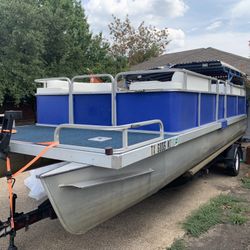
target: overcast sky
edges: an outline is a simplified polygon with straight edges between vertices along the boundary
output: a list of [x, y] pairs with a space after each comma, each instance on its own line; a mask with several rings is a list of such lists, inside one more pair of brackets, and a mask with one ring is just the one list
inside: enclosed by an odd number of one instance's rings
[[250, 0], [82, 0], [83, 5], [92, 31], [95, 33], [102, 32], [107, 38], [108, 32], [108, 25], [112, 20], [112, 14], [123, 19], [127, 13], [134, 26], [138, 26], [143, 20], [148, 25], [153, 25], [159, 28], [163, 28], [167, 27], [169, 30], [171, 42], [168, 47], [167, 53], [204, 47], [212, 47], [247, 57], [250, 57], [250, 51], [248, 45], [250, 38]]

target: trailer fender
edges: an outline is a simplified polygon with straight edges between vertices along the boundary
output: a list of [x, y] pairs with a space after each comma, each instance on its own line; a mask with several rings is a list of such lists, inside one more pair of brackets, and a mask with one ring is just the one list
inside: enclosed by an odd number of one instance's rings
[[241, 146], [241, 144], [239, 143], [235, 143], [231, 145], [224, 153], [224, 160], [227, 161], [234, 160], [235, 156], [236, 149], [237, 150], [238, 150], [240, 154], [240, 157], [242, 160], [243, 156], [243, 152]]
[[228, 174], [231, 176], [236, 176], [239, 174], [240, 168], [240, 159], [242, 159], [242, 152], [241, 145], [238, 143], [234, 143], [227, 151], [226, 149], [225, 155], [224, 162], [228, 171]]

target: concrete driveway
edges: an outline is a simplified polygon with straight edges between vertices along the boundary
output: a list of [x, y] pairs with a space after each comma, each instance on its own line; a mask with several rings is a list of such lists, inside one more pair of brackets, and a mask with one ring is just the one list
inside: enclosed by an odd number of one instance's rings
[[[236, 178], [227, 176], [221, 171], [214, 171], [206, 175], [198, 177], [185, 184], [177, 187], [167, 187], [147, 199], [100, 225], [83, 235], [72, 235], [68, 233], [63, 229], [58, 220], [45, 220], [31, 226], [27, 232], [23, 230], [17, 232], [16, 243], [20, 250], [49, 250], [54, 249], [67, 250], [72, 249], [76, 250], [91, 249], [112, 249], [116, 250], [123, 249], [141, 249], [145, 250], [160, 249], [164, 249], [172, 244], [174, 239], [183, 236], [184, 232], [180, 224], [190, 212], [220, 193], [225, 192], [239, 185]], [[28, 176], [28, 172], [18, 177], [15, 187], [15, 191], [18, 195], [17, 206], [17, 210], [27, 212], [35, 208], [38, 203], [28, 197], [28, 190], [23, 184], [23, 180]], [[9, 210], [7, 196], [6, 179], [0, 179], [0, 220], [6, 219]], [[0, 249], [7, 249], [8, 238], [2, 238], [0, 241]]]

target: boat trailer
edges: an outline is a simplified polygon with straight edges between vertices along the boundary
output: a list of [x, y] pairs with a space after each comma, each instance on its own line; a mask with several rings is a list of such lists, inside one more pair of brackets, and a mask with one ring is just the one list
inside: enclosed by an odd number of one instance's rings
[[27, 213], [16, 213], [16, 203], [17, 195], [11, 191], [15, 183], [15, 179], [12, 172], [10, 167], [9, 150], [9, 146], [11, 135], [13, 132], [13, 124], [15, 119], [21, 119], [22, 115], [22, 111], [6, 111], [4, 115], [0, 136], [0, 159], [6, 161], [7, 170], [6, 175], [7, 180], [9, 189], [10, 211], [10, 215], [8, 219], [4, 222], [0, 221], [0, 238], [5, 237], [9, 235], [9, 245], [8, 250], [18, 250], [14, 243], [16, 232], [23, 228], [28, 231], [29, 226], [41, 220], [48, 218], [53, 219], [58, 218], [49, 200], [47, 199], [34, 210]]

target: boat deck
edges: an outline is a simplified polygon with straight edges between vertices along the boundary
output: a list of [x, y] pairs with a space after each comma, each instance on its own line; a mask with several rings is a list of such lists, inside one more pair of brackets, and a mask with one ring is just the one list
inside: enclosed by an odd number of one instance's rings
[[[117, 169], [122, 168], [149, 157], [156, 155], [186, 142], [207, 134], [224, 128], [223, 122], [219, 121], [198, 127], [187, 131], [183, 131], [177, 134], [164, 133], [164, 137], [159, 135], [159, 133], [132, 129], [127, 129], [128, 135], [126, 139], [127, 142], [124, 147], [124, 135], [122, 131], [118, 130], [115, 131], [115, 127], [109, 127], [108, 130], [103, 130], [102, 126], [98, 129], [94, 126], [87, 126], [88, 129], [67, 127], [61, 127], [59, 134], [59, 145], [50, 149], [44, 154], [43, 158], [69, 162], [73, 162], [92, 165], [100, 167]], [[22, 155], [37, 156], [46, 146], [39, 143], [43, 142], [54, 141], [54, 134], [56, 134], [56, 127], [30, 125], [25, 126], [16, 127], [17, 133], [12, 135], [10, 146], [10, 152]], [[245, 114], [227, 119], [227, 126], [240, 123], [246, 119]], [[107, 154], [105, 150], [108, 146], [113, 148], [113, 154]]]
[[[77, 146], [82, 147], [89, 147], [93, 148], [104, 149], [107, 147], [111, 147], [115, 149], [122, 148], [122, 131], [109, 131], [97, 130], [81, 129], [77, 129], [63, 128], [60, 133], [60, 144]], [[25, 126], [16, 127], [17, 133], [12, 135], [12, 140], [26, 142], [35, 143], [39, 143], [53, 141], [54, 137], [55, 127], [51, 127], [31, 125]], [[149, 140], [159, 137], [159, 133], [152, 133], [141, 131], [134, 131], [128, 130], [128, 146]], [[169, 135], [165, 134], [165, 139], [173, 137], [173, 135]]]
[[[127, 146], [124, 147], [124, 135], [122, 131], [117, 130], [110, 128], [110, 130], [97, 129], [88, 125], [88, 129], [66, 127], [60, 129], [58, 140], [59, 140], [59, 145], [48, 150], [43, 156], [45, 158], [63, 161], [80, 163], [93, 165], [106, 168], [120, 168], [166, 150], [169, 148], [171, 143], [175, 143], [176, 134], [164, 134], [164, 137], [160, 136], [159, 132], [152, 132], [140, 130], [127, 129]], [[31, 125], [30, 125], [16, 127], [17, 133], [12, 135], [10, 145], [10, 152], [23, 155], [37, 156], [45, 147], [44, 142], [50, 142], [55, 140], [56, 127]], [[106, 154], [106, 148], [112, 148], [114, 152], [109, 155]]]

